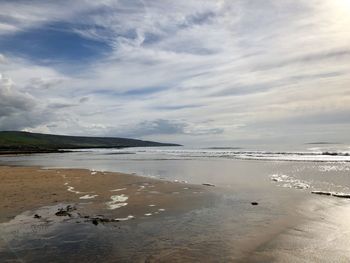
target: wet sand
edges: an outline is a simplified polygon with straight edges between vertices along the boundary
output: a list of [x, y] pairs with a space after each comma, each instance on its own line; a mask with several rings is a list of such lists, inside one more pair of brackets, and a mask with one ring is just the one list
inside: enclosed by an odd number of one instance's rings
[[305, 203], [301, 212], [303, 216], [302, 220], [297, 224], [290, 225], [273, 238], [262, 244], [241, 261], [244, 262], [258, 263], [265, 262], [350, 262], [350, 204], [349, 200], [340, 200], [335, 198], [325, 197], [318, 197]]
[[[222, 262], [331, 262], [346, 262], [350, 260], [349, 240], [350, 204], [349, 200], [326, 196], [313, 195], [304, 191], [299, 200], [295, 199], [291, 200], [289, 195], [300, 191], [275, 188], [274, 198], [290, 207], [280, 214], [272, 215], [267, 199], [261, 199], [256, 207], [241, 199], [231, 190], [225, 190], [214, 187], [159, 180], [121, 173], [94, 171], [83, 169], [43, 169], [39, 167], [18, 167], [0, 166], [0, 235], [0, 258], [6, 262], [47, 262], [47, 258], [52, 262]], [[289, 191], [288, 195], [282, 198]]]
[[[43, 169], [39, 167], [16, 167], [0, 166], [0, 258], [2, 262], [133, 262], [152, 262], [163, 256], [164, 250], [157, 247], [165, 245], [169, 248], [168, 242], [172, 242], [177, 238], [165, 232], [169, 229], [183, 225], [180, 220], [183, 216], [198, 208], [205, 207], [212, 198], [211, 187], [184, 183], [159, 180], [121, 173], [94, 171], [82, 169]], [[168, 251], [165, 256], [175, 260], [177, 256]], [[151, 245], [152, 249], [143, 250], [145, 245]], [[187, 228], [183, 226], [181, 231]]]
[[175, 213], [188, 210], [202, 202], [202, 198], [209, 189], [203, 186], [185, 184], [159, 180], [121, 173], [102, 172], [79, 169], [42, 169], [38, 167], [14, 167], [0, 166], [0, 222], [5, 222], [11, 220], [17, 215], [28, 210], [34, 210], [41, 207], [65, 203], [74, 204], [81, 215], [92, 215], [101, 214], [109, 218], [124, 218], [130, 215], [137, 217], [158, 214], [167, 210], [167, 213]]

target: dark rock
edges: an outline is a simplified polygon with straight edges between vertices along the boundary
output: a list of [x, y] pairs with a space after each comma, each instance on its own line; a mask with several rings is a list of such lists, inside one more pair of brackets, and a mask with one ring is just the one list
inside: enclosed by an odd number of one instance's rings
[[69, 212], [76, 210], [76, 207], [74, 206], [69, 205], [66, 207], [66, 211]]
[[332, 197], [333, 196], [340, 198], [345, 198], [350, 199], [350, 194], [340, 193], [332, 193]]
[[343, 198], [350, 199], [350, 194], [346, 193], [339, 193], [324, 191], [313, 191], [310, 193], [314, 194], [323, 195], [332, 196], [340, 198]]
[[36, 215], [35, 213], [34, 218], [39, 219], [41, 218], [41, 216], [37, 214]]
[[93, 217], [92, 220], [93, 222], [96, 221], [100, 223], [105, 223], [114, 221], [114, 220], [107, 218], [102, 217], [104, 216], [96, 216], [98, 217]]
[[251, 202], [251, 205], [255, 205], [254, 206], [259, 204], [257, 203], [259, 202]]
[[63, 209], [62, 207], [60, 210], [59, 208], [59, 211], [54, 214], [57, 216], [67, 216], [71, 217], [71, 215], [68, 211]]
[[313, 191], [311, 192], [312, 194], [325, 195], [329, 196], [333, 193], [330, 192], [320, 191]]
[[93, 219], [92, 222], [94, 225], [98, 225], [99, 223], [97, 219]]
[[216, 185], [209, 183], [203, 183], [202, 185], [206, 186], [210, 186], [214, 187]]

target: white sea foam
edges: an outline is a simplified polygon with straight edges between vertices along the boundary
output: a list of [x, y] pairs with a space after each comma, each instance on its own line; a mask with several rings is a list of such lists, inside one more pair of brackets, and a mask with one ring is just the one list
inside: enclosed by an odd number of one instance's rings
[[124, 218], [115, 218], [115, 221], [125, 221], [136, 218], [132, 215], [130, 215]]
[[[336, 149], [328, 151], [327, 148], [313, 147], [303, 151], [270, 151], [250, 150], [244, 151], [240, 150], [198, 149], [183, 149], [179, 150], [159, 149], [149, 149], [140, 151], [141, 154], [145, 152], [150, 153], [160, 154], [164, 156], [164, 159], [171, 159], [178, 158], [182, 159], [193, 158], [217, 158], [240, 159], [284, 161], [310, 161], [333, 162], [350, 162], [350, 151], [346, 150]], [[179, 180], [175, 180], [175, 182], [179, 182]]]
[[75, 188], [71, 186], [68, 186], [67, 184], [67, 191], [77, 194], [81, 194], [82, 192], [74, 190]]
[[[343, 145], [327, 145], [319, 146], [315, 145], [315, 147], [312, 146], [304, 148], [304, 147], [299, 150], [287, 150], [279, 151], [275, 150], [267, 151], [250, 149], [244, 150], [235, 148], [229, 149], [224, 149], [220, 148], [214, 149], [161, 149], [154, 148], [150, 149], [135, 149], [133, 152], [140, 155], [156, 154], [158, 159], [160, 154], [162, 160], [171, 159], [213, 158], [242, 159], [284, 161], [310, 161], [333, 162], [350, 162], [350, 147]], [[105, 149], [106, 152], [118, 152], [122, 153], [126, 150], [110, 149]], [[100, 149], [89, 149], [88, 151], [100, 153]]]
[[139, 186], [139, 187], [137, 191], [141, 191], [142, 190], [146, 188], [144, 187], [146, 186], [143, 185]]
[[143, 215], [147, 216], [151, 216], [153, 214], [151, 213], [147, 213]]
[[303, 189], [307, 189], [310, 188], [310, 184], [308, 182], [294, 178], [294, 177], [283, 174], [274, 174], [270, 176], [270, 178], [271, 180], [277, 182], [279, 186], [287, 188]]
[[107, 202], [108, 209], [112, 210], [120, 208], [124, 206], [128, 205], [128, 203], [117, 203], [113, 204], [109, 202]]
[[348, 165], [342, 164], [344, 165], [325, 165], [319, 166], [319, 171], [323, 172], [338, 171], [350, 171], [350, 167]]
[[90, 195], [89, 194], [79, 197], [79, 199], [93, 199], [99, 195]]
[[123, 194], [121, 195], [114, 195], [110, 197], [112, 201], [106, 202], [107, 207], [112, 210], [115, 209], [128, 205], [126, 204], [129, 204], [124, 201], [128, 200], [128, 196], [127, 196]]
[[126, 202], [124, 201], [128, 200], [128, 196], [127, 196], [123, 194], [121, 195], [114, 195], [110, 197], [113, 202]]

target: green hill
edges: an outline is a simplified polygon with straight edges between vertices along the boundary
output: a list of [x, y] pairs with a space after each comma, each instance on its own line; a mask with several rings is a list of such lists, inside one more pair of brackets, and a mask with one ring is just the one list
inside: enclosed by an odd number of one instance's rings
[[0, 153], [16, 153], [53, 152], [60, 151], [60, 149], [72, 149], [95, 148], [114, 148], [137, 147], [173, 146], [180, 146], [177, 144], [163, 143], [124, 138], [104, 137], [91, 137], [69, 136], [45, 134], [16, 131], [0, 131]]

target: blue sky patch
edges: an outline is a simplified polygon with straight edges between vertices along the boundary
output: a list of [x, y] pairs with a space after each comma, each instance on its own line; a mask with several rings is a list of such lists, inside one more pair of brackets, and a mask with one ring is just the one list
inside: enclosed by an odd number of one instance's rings
[[40, 63], [50, 64], [51, 63], [79, 63], [97, 59], [107, 54], [112, 50], [107, 43], [85, 38], [71, 30], [69, 24], [63, 23], [53, 23], [42, 27], [3, 36], [0, 39], [0, 49], [3, 53], [28, 58], [33, 61]]

